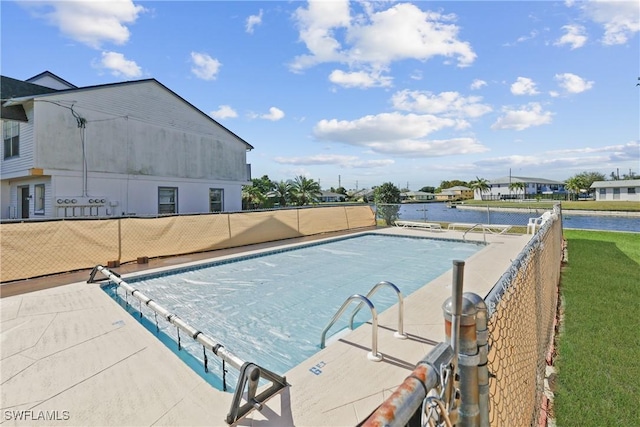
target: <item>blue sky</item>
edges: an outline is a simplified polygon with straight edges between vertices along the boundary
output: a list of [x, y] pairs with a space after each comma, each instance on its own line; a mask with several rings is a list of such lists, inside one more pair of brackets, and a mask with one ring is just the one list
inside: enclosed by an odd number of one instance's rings
[[153, 77], [256, 147], [247, 155], [255, 178], [266, 174], [273, 180], [286, 180], [301, 175], [320, 181], [322, 187], [366, 188], [388, 182], [415, 190], [425, 186], [438, 186], [442, 180], [492, 179], [508, 175], [564, 180], [581, 171], [639, 173], [640, 154], [640, 46], [640, 7], [638, 2], [464, 1], [430, 2], [377, 1], [373, 2], [323, 1], [183, 1], [38, 1], [1, 1], [1, 73], [22, 80], [48, 70], [79, 87]]

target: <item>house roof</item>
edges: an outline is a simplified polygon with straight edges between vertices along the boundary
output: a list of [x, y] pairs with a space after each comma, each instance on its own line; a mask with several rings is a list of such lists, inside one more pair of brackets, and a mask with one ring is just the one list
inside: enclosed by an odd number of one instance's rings
[[43, 78], [50, 78], [70, 88], [77, 88], [77, 86], [65, 80], [60, 77], [49, 71], [45, 71], [43, 72], [25, 80], [27, 82], [32, 83], [39, 80]]
[[448, 188], [445, 190], [456, 191], [470, 191], [472, 190], [468, 187], [464, 186], [456, 186]]
[[75, 93], [83, 91], [87, 91], [112, 87], [136, 84], [153, 83], [158, 85], [205, 117], [210, 121], [214, 123], [244, 143], [248, 150], [252, 150], [254, 147], [236, 134], [221, 124], [167, 87], [154, 78], [149, 79], [135, 80], [129, 81], [96, 85], [59, 90], [52, 89], [26, 82], [20, 82], [30, 85], [39, 87], [45, 90], [39, 92], [19, 94], [5, 98], [4, 86], [2, 92], [3, 108], [5, 101], [12, 101], [15, 106], [29, 100], [50, 96], [53, 94], [70, 93]]
[[[0, 76], [0, 103], [4, 105], [4, 101], [13, 98], [37, 95], [47, 93], [56, 92], [56, 90], [46, 87], [24, 81], [19, 80], [4, 76]], [[3, 119], [13, 120], [27, 122], [27, 117], [22, 105], [6, 106], [2, 105], [0, 109], [0, 117]]]
[[624, 180], [602, 181], [597, 181], [593, 182], [590, 188], [613, 188], [636, 187], [640, 187], [640, 179], [636, 179], [632, 180]]
[[345, 195], [338, 193], [327, 191], [321, 191], [320, 194], [321, 197], [345, 197]]
[[401, 193], [401, 195], [404, 195], [408, 197], [414, 196], [427, 195], [425, 196], [433, 195], [433, 193], [424, 192], [420, 191], [409, 191]]
[[0, 98], [4, 100], [21, 97], [56, 92], [57, 90], [25, 81], [18, 80], [10, 77], [0, 76]]
[[542, 178], [528, 177], [513, 176], [509, 177], [510, 176], [501, 177], [493, 180], [488, 181], [488, 184], [506, 184], [520, 182], [526, 183], [547, 184], [564, 184], [564, 182], [560, 181], [551, 180]]

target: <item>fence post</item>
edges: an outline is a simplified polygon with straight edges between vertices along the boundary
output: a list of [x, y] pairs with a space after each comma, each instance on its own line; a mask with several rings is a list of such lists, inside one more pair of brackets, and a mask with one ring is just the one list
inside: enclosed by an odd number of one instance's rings
[[[453, 348], [452, 372], [457, 373], [459, 345], [460, 324], [460, 320], [462, 304], [462, 295], [464, 275], [464, 261], [453, 260], [452, 285], [452, 296], [444, 302], [443, 307], [445, 322], [445, 326], [446, 342]], [[445, 398], [445, 404], [448, 410], [455, 409], [455, 398], [454, 381], [448, 381], [446, 385]]]
[[487, 306], [483, 298], [476, 294], [469, 292], [465, 292], [462, 297], [474, 303], [477, 310], [476, 317], [476, 329], [478, 352], [479, 356], [478, 373], [479, 404], [480, 418], [480, 427], [490, 427], [489, 410], [489, 384], [488, 357], [488, 325]]
[[454, 261], [452, 297], [447, 299], [442, 307], [445, 320], [445, 328], [446, 340], [454, 350], [453, 364], [455, 376], [454, 380], [459, 386], [459, 393], [460, 403], [459, 408], [455, 412], [457, 394], [451, 385], [454, 381], [450, 381], [446, 394], [446, 403], [449, 410], [454, 412], [453, 417], [457, 426], [478, 426], [480, 422], [478, 378], [478, 366], [480, 358], [478, 352], [476, 333], [476, 316], [477, 310], [474, 302], [462, 296], [464, 261]]

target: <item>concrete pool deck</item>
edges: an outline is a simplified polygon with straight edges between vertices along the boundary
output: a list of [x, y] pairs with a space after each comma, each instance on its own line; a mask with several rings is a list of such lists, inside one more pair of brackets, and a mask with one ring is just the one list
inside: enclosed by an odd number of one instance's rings
[[[1, 329], [0, 400], [2, 425], [111, 426], [165, 425], [178, 426], [213, 425], [225, 426], [233, 395], [213, 388], [108, 296], [97, 283], [86, 284], [87, 272], [83, 278], [66, 285], [0, 298]], [[384, 355], [381, 362], [368, 361], [366, 357], [371, 348], [371, 324], [365, 324], [334, 342], [298, 366], [285, 373], [289, 386], [266, 402], [261, 412], [253, 411], [235, 424], [241, 426], [353, 426], [362, 421], [395, 390], [433, 346], [444, 339], [444, 325], [441, 305], [451, 294], [452, 275], [450, 270], [405, 299], [404, 330], [410, 337], [404, 341], [393, 337], [397, 324], [397, 313], [395, 305], [379, 315], [378, 351]], [[464, 289], [484, 296], [508, 268], [532, 236], [487, 234], [488, 246], [465, 261]], [[374, 232], [461, 240], [463, 232], [386, 228]], [[469, 232], [467, 240], [483, 241], [483, 234]], [[429, 259], [423, 265], [415, 268], [428, 268]]]

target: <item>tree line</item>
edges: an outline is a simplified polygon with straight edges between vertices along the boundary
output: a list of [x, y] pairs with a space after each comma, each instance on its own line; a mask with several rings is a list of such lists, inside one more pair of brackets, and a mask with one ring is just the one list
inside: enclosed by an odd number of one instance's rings
[[301, 206], [318, 203], [321, 192], [320, 183], [303, 176], [298, 176], [291, 180], [272, 181], [266, 174], [258, 179], [252, 179], [252, 185], [244, 185], [242, 191], [242, 195], [243, 209], [254, 209], [293, 206]]
[[[255, 209], [294, 206], [301, 206], [319, 203], [322, 192], [319, 182], [301, 175], [291, 180], [272, 181], [266, 174], [260, 178], [252, 179], [252, 184], [244, 186], [242, 192], [243, 209]], [[594, 181], [607, 181], [605, 175], [601, 173], [584, 171], [576, 174], [567, 179], [564, 183], [571, 197], [576, 198], [581, 193], [592, 193], [590, 188]], [[439, 193], [444, 190], [458, 186], [468, 187], [476, 193], [484, 194], [490, 191], [490, 185], [487, 179], [476, 176], [475, 180], [470, 181], [454, 180], [442, 180], [439, 187], [425, 186], [418, 191], [430, 193]], [[388, 204], [400, 203], [400, 193], [409, 191], [408, 188], [400, 188], [389, 181], [379, 186], [371, 187], [374, 191], [374, 200], [364, 200], [365, 202], [374, 201], [375, 203]], [[627, 179], [636, 179], [640, 177], [630, 170], [628, 174], [623, 174], [621, 179], [619, 173], [614, 172], [610, 173], [610, 180]], [[514, 182], [509, 185], [509, 189], [517, 195], [520, 191], [525, 196], [525, 182]], [[330, 191], [344, 196], [343, 201], [355, 201], [344, 187], [335, 188], [331, 187]]]

